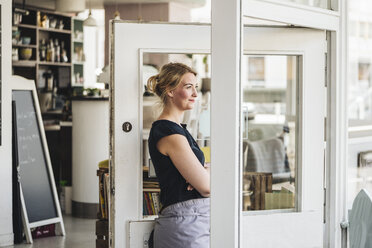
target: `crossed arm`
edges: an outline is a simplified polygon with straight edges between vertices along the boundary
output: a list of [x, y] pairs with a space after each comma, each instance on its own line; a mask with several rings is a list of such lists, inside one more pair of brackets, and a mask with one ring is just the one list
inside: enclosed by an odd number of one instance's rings
[[160, 152], [165, 155], [170, 157], [173, 163], [180, 173], [190, 185], [198, 191], [202, 196], [206, 197], [210, 197], [210, 172], [209, 167], [205, 168], [202, 166], [198, 159], [193, 152], [185, 136], [178, 134], [174, 134], [163, 138], [157, 143], [157, 147]]

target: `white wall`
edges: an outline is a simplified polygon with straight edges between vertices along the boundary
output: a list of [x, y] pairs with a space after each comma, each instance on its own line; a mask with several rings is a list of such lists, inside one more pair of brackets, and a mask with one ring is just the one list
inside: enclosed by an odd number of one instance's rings
[[1, 112], [2, 130], [1, 136], [2, 142], [0, 148], [0, 200], [0, 247], [13, 244], [12, 210], [12, 148], [11, 135], [12, 131], [11, 126], [12, 122], [11, 109], [11, 90], [10, 88], [11, 84], [10, 80], [11, 72], [11, 22], [12, 18], [11, 1], [7, 0], [0, 0], [1, 10], [1, 66], [1, 78], [2, 86]]

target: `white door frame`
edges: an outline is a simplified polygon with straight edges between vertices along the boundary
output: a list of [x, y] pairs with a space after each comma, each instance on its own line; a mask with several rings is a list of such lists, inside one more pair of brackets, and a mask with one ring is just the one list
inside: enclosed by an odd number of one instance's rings
[[[142, 156], [142, 146], [138, 140], [142, 140], [142, 100], [132, 96], [142, 95], [142, 85], [138, 84], [142, 81], [138, 68], [142, 60], [141, 56], [143, 52], [150, 51], [156, 52], [158, 51], [180, 53], [186, 53], [190, 52], [201, 53], [210, 52], [210, 25], [166, 23], [167, 30], [164, 24], [160, 25], [154, 22], [148, 23], [113, 21], [111, 26], [113, 34], [121, 34], [135, 39], [125, 38], [119, 35], [114, 35], [111, 46], [111, 70], [110, 119], [110, 154], [111, 199], [110, 206], [110, 237], [112, 241], [112, 247], [129, 247], [129, 221], [143, 220], [142, 215], [142, 175]], [[123, 122], [131, 122], [133, 129], [129, 132], [123, 132], [122, 127]], [[185, 33], [200, 38], [183, 40]], [[167, 37], [169, 41], [166, 45], [158, 37]], [[169, 32], [179, 35], [168, 36]], [[151, 25], [151, 32], [148, 31]]]
[[[250, 17], [294, 25], [310, 27], [329, 31], [328, 52], [327, 89], [328, 95], [327, 124], [326, 131], [328, 140], [326, 152], [327, 164], [327, 191], [326, 195], [327, 211], [327, 220], [325, 228], [325, 239], [324, 247], [342, 247], [342, 232], [339, 224], [347, 219], [346, 199], [347, 187], [346, 175], [347, 165], [347, 85], [346, 81], [347, 71], [347, 52], [346, 48], [347, 36], [347, 1], [329, 0], [329, 6], [332, 11], [286, 3], [281, 3], [265, 0], [234, 0], [230, 1], [220, 0], [213, 0], [212, 5], [212, 81], [222, 83], [224, 79], [235, 80], [235, 85], [239, 86], [240, 60], [242, 53], [236, 49], [241, 46], [242, 38], [242, 27], [245, 17]], [[216, 240], [230, 244], [230, 247], [237, 247], [240, 223], [235, 212], [239, 207], [240, 203], [239, 194], [234, 190], [241, 185], [239, 174], [240, 167], [228, 174], [227, 182], [235, 184], [228, 191], [234, 197], [235, 207], [228, 215], [235, 218], [231, 234], [225, 235], [222, 225], [216, 234]], [[216, 169], [211, 176], [212, 188], [219, 188], [218, 184], [214, 186], [214, 181], [221, 176], [224, 171]], [[237, 92], [232, 92], [238, 88], [234, 87], [231, 91], [234, 95], [230, 104], [237, 104], [240, 99]], [[238, 164], [239, 158], [237, 154], [229, 154], [234, 158], [229, 161]], [[216, 160], [220, 157], [212, 152], [211, 159]], [[216, 92], [214, 96], [222, 96], [223, 92]], [[235, 112], [235, 122], [239, 123]], [[239, 148], [238, 143], [235, 143], [235, 148]], [[217, 214], [212, 211], [212, 217]], [[238, 129], [231, 131], [237, 133]], [[299, 17], [304, 18], [299, 21]], [[213, 108], [211, 113], [213, 117]]]

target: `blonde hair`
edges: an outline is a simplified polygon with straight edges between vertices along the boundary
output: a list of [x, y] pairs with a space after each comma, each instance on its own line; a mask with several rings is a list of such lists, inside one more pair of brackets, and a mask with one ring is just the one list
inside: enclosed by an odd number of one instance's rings
[[187, 73], [193, 73], [196, 77], [197, 73], [193, 69], [186, 65], [181, 63], [169, 63], [162, 66], [159, 74], [150, 77], [147, 82], [147, 86], [149, 90], [153, 92], [160, 97], [163, 107], [167, 101], [167, 93], [177, 88], [181, 81], [183, 76]]

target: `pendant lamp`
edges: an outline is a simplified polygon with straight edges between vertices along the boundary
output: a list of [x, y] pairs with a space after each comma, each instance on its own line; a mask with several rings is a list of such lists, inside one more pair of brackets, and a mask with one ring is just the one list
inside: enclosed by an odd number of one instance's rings
[[83, 25], [86, 26], [90, 26], [94, 27], [98, 25], [97, 24], [96, 20], [92, 17], [91, 11], [90, 0], [89, 3], [89, 14], [87, 19], [85, 21], [84, 19]]

